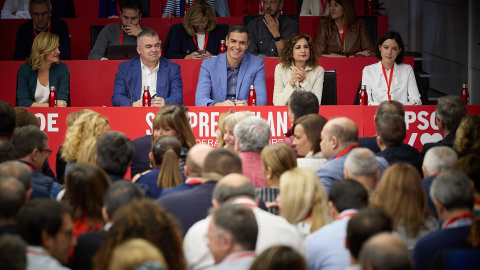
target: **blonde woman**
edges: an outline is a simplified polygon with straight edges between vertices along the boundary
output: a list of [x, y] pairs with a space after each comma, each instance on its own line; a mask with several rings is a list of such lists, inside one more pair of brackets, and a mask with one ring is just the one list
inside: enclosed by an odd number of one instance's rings
[[224, 123], [224, 130], [225, 130], [223, 138], [224, 144], [225, 142], [224, 148], [232, 150], [234, 150], [235, 145], [234, 128], [237, 123], [246, 118], [250, 116], [253, 116], [252, 112], [248, 111], [243, 111], [239, 112], [236, 112], [226, 117]]
[[292, 148], [285, 144], [281, 144], [277, 143], [277, 144], [267, 146], [262, 150], [261, 157], [263, 169], [263, 175], [268, 187], [257, 188], [256, 193], [257, 197], [264, 201], [270, 213], [277, 214], [277, 209], [275, 201], [280, 191], [279, 188], [279, 180], [281, 175], [286, 171], [295, 168], [297, 165], [296, 155]]
[[59, 36], [49, 32], [42, 32], [34, 40], [30, 55], [25, 64], [22, 64], [18, 72], [16, 102], [18, 106], [27, 107], [49, 107], [49, 101], [50, 87], [54, 86], [57, 93], [57, 107], [66, 107], [69, 99], [70, 91], [70, 72], [66, 64], [60, 62]]
[[158, 248], [148, 241], [140, 238], [134, 238], [123, 243], [117, 246], [113, 251], [108, 270], [135, 270], [139, 269], [158, 270], [168, 270], [168, 268], [163, 255]]
[[225, 143], [223, 139], [225, 133], [225, 129], [224, 124], [226, 118], [230, 115], [234, 113], [234, 111], [230, 109], [229, 111], [221, 113], [218, 120], [218, 128], [215, 132], [217, 136], [217, 148], [223, 148], [225, 145]]
[[205, 59], [218, 54], [221, 40], [225, 40], [227, 35], [228, 27], [225, 25], [217, 25], [215, 13], [211, 6], [205, 0], [200, 0], [194, 2], [187, 12], [183, 21], [183, 27], [175, 27], [173, 32], [168, 50], [165, 55], [167, 59]]
[[469, 115], [471, 116], [463, 118], [456, 132], [456, 135], [453, 147], [459, 154], [460, 156], [464, 156], [469, 154], [480, 153], [480, 115], [476, 114]]
[[99, 113], [92, 111], [86, 111], [74, 122], [72, 126], [67, 129], [61, 157], [67, 162], [65, 173], [67, 173], [68, 169], [76, 162], [94, 163], [94, 157], [98, 138], [102, 136], [106, 132], [110, 131], [110, 127], [108, 119]]
[[329, 223], [332, 220], [328, 214], [327, 201], [327, 195], [323, 186], [314, 172], [307, 169], [295, 168], [282, 174], [280, 178], [280, 197], [279, 201], [280, 215], [296, 227], [298, 231], [304, 238]]
[[378, 186], [374, 194], [373, 206], [380, 207], [384, 209], [392, 218], [395, 231], [400, 235], [411, 255], [414, 247], [419, 238], [438, 229], [438, 224], [436, 220], [430, 212], [428, 208], [427, 201], [420, 174], [416, 168], [409, 164], [400, 162], [392, 165], [385, 171]]

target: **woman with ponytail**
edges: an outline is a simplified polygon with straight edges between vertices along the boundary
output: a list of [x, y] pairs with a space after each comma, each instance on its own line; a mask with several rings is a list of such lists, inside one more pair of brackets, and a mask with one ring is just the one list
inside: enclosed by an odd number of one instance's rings
[[175, 187], [181, 184], [183, 181], [182, 175], [179, 168], [179, 159], [182, 147], [179, 141], [174, 136], [161, 136], [154, 142], [148, 157], [154, 165], [154, 168], [141, 174], [137, 174], [131, 181], [146, 189], [147, 196], [154, 199], [158, 198], [162, 190], [171, 187]]

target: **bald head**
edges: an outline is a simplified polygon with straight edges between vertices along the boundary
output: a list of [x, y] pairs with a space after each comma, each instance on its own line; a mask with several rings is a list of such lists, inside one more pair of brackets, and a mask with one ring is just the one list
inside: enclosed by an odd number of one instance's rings
[[220, 204], [233, 200], [238, 197], [247, 197], [251, 199], [255, 199], [255, 190], [254, 186], [250, 180], [246, 177], [240, 174], [232, 173], [222, 178], [218, 183], [215, 188], [213, 192], [213, 199], [217, 201]]
[[201, 177], [202, 175], [204, 162], [206, 157], [214, 148], [208, 145], [204, 144], [196, 144], [189, 150], [186, 161], [186, 166], [185, 171], [186, 177]]
[[394, 236], [390, 233], [379, 233], [370, 238], [362, 247], [359, 257], [360, 264], [362, 265], [362, 269], [391, 270], [410, 270], [412, 267], [407, 249], [403, 242], [400, 238]]
[[354, 121], [348, 118], [344, 117], [338, 117], [330, 120], [326, 123], [321, 132], [321, 136], [322, 140], [320, 144], [322, 153], [325, 158], [329, 158], [337, 154], [343, 150], [353, 145], [358, 144], [358, 130], [356, 125]]

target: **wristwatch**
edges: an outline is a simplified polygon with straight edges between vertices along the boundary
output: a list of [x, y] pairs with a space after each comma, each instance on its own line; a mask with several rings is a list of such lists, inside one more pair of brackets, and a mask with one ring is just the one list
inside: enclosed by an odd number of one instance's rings
[[272, 39], [276, 42], [280, 41], [281, 39], [282, 41], [282, 37], [280, 36], [276, 37], [275, 37]]

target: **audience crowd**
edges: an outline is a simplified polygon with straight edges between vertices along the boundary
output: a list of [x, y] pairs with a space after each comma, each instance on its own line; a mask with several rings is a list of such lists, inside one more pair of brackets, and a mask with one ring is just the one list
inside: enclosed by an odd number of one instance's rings
[[[136, 0], [110, 1], [100, 1], [99, 17], [121, 16], [121, 23], [109, 25], [102, 33], [105, 43], [136, 43], [140, 56], [119, 65], [112, 102], [120, 106], [141, 106], [141, 92], [132, 92], [130, 88], [151, 90], [152, 105], [160, 107], [153, 121], [153, 134], [132, 140], [122, 133], [111, 130], [108, 118], [89, 109], [72, 112], [67, 119], [68, 130], [57, 154], [56, 175], [51, 168], [47, 158], [52, 154], [48, 138], [31, 112], [0, 100], [0, 269], [127, 269], [132, 270], [247, 269], [477, 269], [480, 248], [480, 115], [467, 115], [467, 107], [460, 97], [446, 95], [438, 99], [434, 121], [445, 138], [437, 142], [425, 144], [421, 152], [406, 143], [405, 105], [421, 104], [414, 80], [402, 63], [404, 46], [397, 32], [388, 32], [374, 47], [365, 32], [364, 22], [354, 15], [352, 0], [304, 1], [301, 14], [328, 15], [322, 22], [316, 44], [306, 35], [299, 34], [298, 23], [281, 14], [285, 0], [261, 0], [264, 16], [253, 19], [247, 26], [237, 25], [227, 30], [216, 24], [214, 13], [224, 14], [228, 7], [227, 1], [169, 1], [163, 17], [184, 16], [186, 20], [172, 39], [175, 58], [204, 58], [196, 95], [197, 105], [228, 106], [248, 105], [250, 83], [257, 87], [258, 106], [266, 104], [264, 63], [258, 56], [281, 56], [276, 70], [274, 103], [288, 106], [288, 115], [292, 125], [282, 142], [270, 145], [271, 128], [268, 122], [248, 111], [229, 111], [219, 115], [217, 148], [195, 143], [186, 107], [182, 105], [182, 81], [178, 65], [162, 57], [158, 33], [139, 25], [143, 6]], [[61, 19], [50, 19], [51, 9], [64, 1], [32, 0], [15, 2], [6, 1], [2, 16], [31, 16], [32, 20], [19, 28], [20, 41], [26, 44], [19, 55], [28, 62], [20, 68], [34, 75], [19, 77], [23, 84], [33, 80], [35, 86], [16, 91], [19, 105], [44, 106], [45, 85], [60, 86], [58, 70], [67, 67], [59, 62], [58, 51], [62, 51]], [[367, 93], [378, 106], [373, 120], [377, 130], [376, 137], [359, 138], [357, 123], [346, 117], [325, 118], [319, 114], [324, 70], [318, 65], [317, 56], [333, 57], [368, 56], [376, 54], [380, 62], [364, 69], [364, 81], [368, 81], [369, 72], [382, 66], [386, 81], [368, 86]], [[213, 58], [211, 40], [219, 39], [218, 33], [226, 35], [227, 52]], [[59, 105], [68, 105], [68, 87], [59, 92]], [[98, 50], [98, 58], [105, 56], [106, 45], [98, 43], [91, 52]], [[251, 1], [244, 1], [241, 11], [251, 12]], [[392, 75], [395, 81], [405, 82], [390, 89]], [[28, 35], [20, 30], [30, 26]]]

